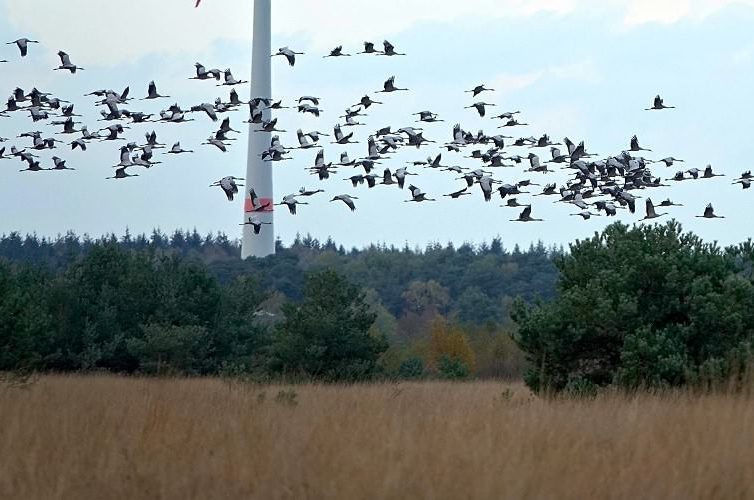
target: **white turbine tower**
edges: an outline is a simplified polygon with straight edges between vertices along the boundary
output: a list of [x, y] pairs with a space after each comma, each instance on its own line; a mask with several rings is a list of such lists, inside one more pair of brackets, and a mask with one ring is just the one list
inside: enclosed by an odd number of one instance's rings
[[[249, 257], [264, 257], [275, 253], [275, 241], [273, 209], [273, 185], [272, 162], [262, 160], [260, 154], [270, 146], [271, 132], [254, 132], [254, 125], [250, 124], [249, 131], [246, 186], [254, 189], [258, 197], [260, 206], [268, 205], [267, 210], [256, 213], [261, 223], [270, 223], [258, 234], [254, 234], [252, 225], [244, 225], [241, 255], [242, 259]], [[254, 0], [253, 25], [252, 68], [251, 75], [251, 98], [260, 97], [271, 98], [271, 0]], [[247, 212], [253, 209], [247, 190], [245, 199], [244, 220], [248, 217]], [[270, 120], [271, 110], [263, 110], [263, 120]]]
[[[249, 132], [245, 198], [243, 219], [244, 223], [252, 213], [261, 223], [269, 223], [259, 234], [255, 234], [252, 225], [243, 225], [243, 234], [241, 254], [242, 259], [249, 257], [264, 257], [275, 253], [275, 239], [273, 209], [273, 187], [272, 162], [263, 161], [260, 154], [270, 146], [271, 132], [256, 132], [253, 124], [249, 124]], [[251, 98], [260, 97], [271, 99], [271, 0], [254, 0], [251, 84]], [[258, 198], [257, 206], [252, 206], [248, 189], [253, 188]], [[263, 120], [271, 119], [271, 110], [263, 110]], [[263, 211], [257, 212], [253, 210], [261, 206], [268, 206]], [[201, 0], [197, 0], [196, 7], [200, 4]]]

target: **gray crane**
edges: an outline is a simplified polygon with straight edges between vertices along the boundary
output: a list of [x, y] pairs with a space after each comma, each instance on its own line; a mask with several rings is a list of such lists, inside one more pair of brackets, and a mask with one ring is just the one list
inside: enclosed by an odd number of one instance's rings
[[395, 47], [389, 41], [385, 40], [383, 42], [383, 51], [378, 53], [379, 55], [390, 56], [405, 56], [405, 53], [399, 53], [395, 51]]
[[484, 117], [486, 114], [486, 107], [489, 106], [496, 106], [496, 105], [492, 103], [481, 102], [477, 102], [469, 106], [464, 107], [464, 109], [475, 108], [478, 113], [480, 117]]
[[518, 219], [511, 219], [511, 221], [516, 222], [532, 222], [543, 221], [543, 219], [539, 219], [531, 217], [532, 208], [531, 205], [527, 205], [524, 209], [519, 215]]
[[11, 42], [7, 42], [6, 44], [11, 45], [15, 44], [18, 48], [20, 52], [21, 57], [26, 57], [28, 50], [28, 44], [33, 43], [39, 44], [40, 42], [36, 40], [31, 40], [27, 38], [21, 38]]
[[342, 57], [351, 56], [351, 54], [343, 53], [343, 47], [344, 46], [340, 45], [332, 49], [328, 55], [323, 56], [323, 58], [336, 57]]
[[391, 76], [385, 81], [383, 86], [383, 90], [376, 91], [379, 93], [390, 93], [398, 91], [408, 91], [408, 88], [399, 88], [395, 86], [395, 76]]
[[251, 225], [253, 229], [253, 234], [260, 234], [263, 225], [272, 225], [272, 222], [262, 222], [257, 219], [252, 217], [248, 217], [246, 221], [238, 225], [246, 226], [244, 225]]
[[464, 91], [467, 93], [473, 93], [472, 97], [475, 97], [481, 93], [485, 91], [494, 91], [494, 89], [488, 88], [483, 84], [474, 87], [473, 89]]
[[70, 57], [67, 53], [63, 51], [59, 51], [58, 54], [62, 64], [53, 70], [68, 70], [71, 74], [75, 74], [79, 70], [84, 70], [84, 68], [76, 65], [71, 62]]
[[674, 106], [668, 106], [664, 105], [664, 101], [659, 94], [654, 98], [653, 105], [651, 108], [645, 108], [645, 110], [654, 110], [673, 109], [676, 107]]
[[294, 67], [296, 60], [296, 55], [304, 55], [304, 52], [297, 52], [293, 50], [286, 46], [278, 49], [277, 53], [271, 55], [271, 57], [279, 56], [283, 56], [287, 59], [289, 66]]
[[651, 198], [647, 198], [645, 204], [645, 210], [646, 216], [640, 220], [647, 220], [657, 218], [668, 214], [666, 213], [656, 213], [654, 205]]
[[701, 215], [694, 216], [700, 218], [705, 218], [709, 219], [716, 218], [725, 218], [725, 216], [715, 215], [713, 206], [710, 202], [705, 208], [704, 213]]
[[356, 210], [355, 204], [353, 200], [357, 200], [359, 198], [357, 197], [346, 194], [342, 194], [334, 197], [329, 202], [340, 201], [345, 203], [349, 207], [352, 212]]

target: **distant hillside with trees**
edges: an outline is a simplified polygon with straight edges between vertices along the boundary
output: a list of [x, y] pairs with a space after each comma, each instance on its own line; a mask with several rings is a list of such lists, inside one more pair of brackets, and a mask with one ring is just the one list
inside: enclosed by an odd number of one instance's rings
[[14, 233], [0, 237], [0, 257], [9, 261], [39, 265], [53, 272], [63, 271], [93, 249], [105, 245], [114, 245], [126, 250], [174, 256], [201, 263], [222, 283], [227, 283], [239, 276], [253, 277], [264, 290], [279, 293], [292, 300], [300, 300], [303, 295], [304, 278], [307, 272], [325, 269], [336, 270], [358, 285], [375, 293], [384, 307], [396, 317], [431, 306], [441, 313], [469, 323], [505, 322], [511, 300], [519, 296], [528, 301], [538, 298], [549, 299], [554, 296], [557, 273], [553, 259], [563, 253], [563, 248], [546, 248], [541, 242], [522, 250], [517, 246], [506, 250], [500, 238], [477, 246], [466, 244], [460, 246], [433, 244], [422, 249], [379, 245], [347, 250], [330, 240], [322, 242], [309, 236], [296, 238], [292, 245], [287, 247], [278, 242], [276, 255], [263, 259], [240, 260], [240, 245], [223, 234], [201, 236], [196, 232], [177, 231], [169, 236], [155, 230], [151, 235], [111, 235], [96, 239], [68, 234], [52, 239]]
[[740, 385], [754, 381], [754, 244], [750, 241], [726, 248], [702, 241], [673, 221], [660, 225], [627, 226], [616, 222], [591, 238], [572, 243], [567, 252], [538, 245], [507, 251], [500, 240], [478, 246], [431, 245], [423, 249], [376, 246], [347, 250], [330, 241], [301, 238], [268, 258], [240, 261], [238, 245], [222, 235], [201, 237], [197, 233], [92, 239], [69, 235], [51, 240], [13, 234], [0, 238], [0, 372], [69, 371], [104, 370], [121, 373], [214, 375], [276, 379], [340, 381], [344, 380], [494, 377], [523, 378], [534, 391], [588, 394], [608, 385], [622, 388]]
[[[240, 261], [240, 246], [223, 234], [202, 236], [195, 232], [176, 232], [170, 237], [156, 230], [150, 235], [112, 235], [96, 239], [68, 234], [52, 239], [14, 233], [0, 237], [0, 303], [2, 311], [0, 370], [19, 368], [59, 371], [101, 369], [121, 372], [233, 373], [323, 375], [273, 358], [279, 324], [290, 324], [291, 305], [306, 303], [307, 279], [332, 271], [342, 279], [343, 286], [356, 286], [374, 317], [367, 330], [385, 341], [372, 371], [389, 376], [419, 377], [431, 373], [443, 376], [522, 376], [523, 355], [510, 338], [510, 311], [515, 298], [548, 300], [554, 297], [557, 272], [554, 261], [564, 250], [535, 245], [507, 250], [499, 239], [477, 246], [430, 245], [422, 249], [379, 245], [347, 250], [330, 240], [321, 242], [309, 236], [297, 238], [289, 247], [278, 242], [276, 256]], [[343, 369], [353, 378], [358, 369]]]

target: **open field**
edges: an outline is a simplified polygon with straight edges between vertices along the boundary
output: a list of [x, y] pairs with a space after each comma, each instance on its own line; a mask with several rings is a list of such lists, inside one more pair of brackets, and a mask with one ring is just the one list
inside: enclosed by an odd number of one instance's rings
[[522, 386], [493, 382], [274, 387], [229, 383], [218, 380], [168, 380], [62, 376], [42, 378], [25, 387], [0, 383], [0, 498], [48, 499], [157, 498], [195, 499], [224, 498], [392, 498], [754, 498], [754, 397], [726, 395], [605, 396], [593, 401], [547, 401], [531, 397]]

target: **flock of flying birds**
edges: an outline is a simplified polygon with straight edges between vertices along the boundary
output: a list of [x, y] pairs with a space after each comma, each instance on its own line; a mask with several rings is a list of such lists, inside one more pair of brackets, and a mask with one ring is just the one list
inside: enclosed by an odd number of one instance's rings
[[[487, 202], [499, 195], [504, 207], [522, 208], [515, 222], [541, 221], [532, 215], [532, 201], [521, 201], [523, 195], [552, 197], [573, 209], [569, 214], [587, 219], [597, 215], [616, 216], [619, 210], [636, 211], [637, 200], [645, 197], [645, 215], [641, 220], [655, 219], [668, 213], [657, 213], [656, 206], [668, 209], [679, 205], [668, 198], [656, 204], [645, 194], [650, 189], [670, 186], [664, 182], [702, 181], [722, 176], [711, 168], [679, 170], [665, 181], [651, 172], [650, 165], [659, 164], [669, 167], [684, 161], [671, 156], [655, 161], [640, 156], [652, 150], [641, 147], [637, 136], [631, 138], [626, 149], [614, 155], [599, 158], [587, 152], [584, 142], [576, 143], [567, 138], [555, 143], [546, 133], [540, 137], [513, 136], [466, 131], [457, 123], [447, 141], [439, 143], [424, 136], [425, 129], [417, 126], [383, 127], [367, 135], [367, 156], [351, 158], [346, 150], [336, 163], [326, 161], [321, 137], [333, 137], [331, 143], [341, 146], [356, 144], [355, 129], [366, 124], [358, 121], [370, 107], [386, 105], [390, 93], [410, 91], [399, 86], [392, 75], [375, 94], [384, 94], [379, 102], [366, 94], [347, 109], [331, 133], [296, 131], [297, 146], [283, 145], [277, 118], [265, 120], [263, 111], [274, 111], [290, 107], [318, 118], [323, 111], [318, 97], [302, 96], [288, 106], [265, 95], [242, 102], [234, 87], [249, 83], [235, 78], [230, 69], [220, 70], [197, 63], [191, 80], [209, 81], [230, 88], [229, 98], [183, 108], [176, 103], [157, 113], [133, 110], [134, 101], [169, 99], [168, 95], [161, 95], [154, 81], [147, 85], [146, 95], [140, 99], [130, 97], [129, 87], [120, 92], [104, 89], [90, 92], [100, 110], [101, 120], [111, 124], [93, 132], [77, 122], [73, 103], [38, 90], [14, 89], [0, 115], [0, 119], [14, 113], [26, 113], [33, 124], [44, 123], [62, 128], [57, 134], [51, 135], [38, 130], [19, 133], [15, 138], [27, 141], [25, 145], [0, 146], [0, 160], [16, 159], [26, 164], [25, 172], [72, 170], [60, 156], [52, 156], [50, 166], [43, 167], [36, 153], [65, 146], [85, 151], [92, 141], [126, 141], [124, 135], [130, 124], [167, 123], [178, 124], [194, 120], [194, 113], [203, 113], [213, 122], [221, 124], [203, 144], [225, 153], [238, 130], [232, 129], [229, 115], [221, 119], [221, 115], [248, 107], [250, 116], [244, 123], [253, 124], [256, 131], [273, 133], [269, 149], [260, 153], [263, 160], [274, 162], [288, 160], [295, 150], [316, 150], [314, 165], [307, 170], [322, 182], [342, 168], [354, 172], [345, 179], [355, 188], [368, 189], [383, 185], [404, 189], [408, 178], [419, 174], [408, 170], [420, 168], [446, 172], [459, 182], [458, 190], [440, 195], [451, 200], [473, 195], [476, 190]], [[140, 175], [134, 169], [148, 169], [160, 163], [154, 156], [156, 150], [165, 149], [165, 154], [176, 156], [193, 153], [176, 142], [169, 148], [159, 142], [155, 131], [147, 131], [144, 144], [129, 142], [119, 148], [119, 160], [110, 179], [124, 179]], [[519, 121], [519, 111], [506, 111], [490, 116], [488, 110], [496, 105], [479, 99], [481, 94], [495, 92], [483, 84], [465, 91], [476, 101], [464, 107], [508, 131], [529, 125]], [[422, 160], [397, 168], [381, 167], [391, 162], [391, 155], [400, 149], [430, 147], [434, 144], [444, 148]], [[324, 189], [302, 190], [285, 196], [278, 205], [285, 205], [294, 216], [302, 199], [324, 193]], [[389, 57], [406, 56], [385, 40], [381, 51], [368, 41], [358, 54]], [[227, 176], [210, 185], [220, 187], [231, 202], [239, 192], [241, 177]], [[428, 127], [444, 121], [430, 109], [413, 113], [413, 123]], [[439, 201], [409, 181], [407, 202], [423, 203]], [[533, 182], [532, 176], [541, 177], [556, 171], [569, 171], [570, 177], [565, 184]], [[445, 163], [443, 153], [457, 155], [469, 151], [464, 157], [479, 163], [475, 169]], [[245, 186], [252, 212], [270, 211], [273, 207], [261, 203], [253, 186]], [[59, 50], [60, 66], [54, 69], [74, 73], [85, 69], [73, 63], [67, 53]], [[272, 57], [283, 56], [292, 68], [302, 53], [283, 46]], [[353, 211], [359, 198], [349, 194], [338, 194], [329, 201], [343, 203]], [[9, 43], [16, 45], [22, 58], [27, 56], [30, 46], [38, 41], [23, 38]], [[502, 181], [495, 172], [518, 172], [519, 177], [531, 177], [510, 183]], [[748, 170], [732, 181], [748, 190], [753, 177]], [[658, 94], [648, 111], [672, 110]], [[246, 221], [258, 234], [265, 223], [253, 216]], [[720, 218], [709, 203], [698, 218]], [[351, 56], [339, 46], [323, 57], [332, 58]], [[70, 142], [57, 139], [54, 135], [71, 137]], [[10, 140], [0, 137], [1, 144]], [[538, 192], [527, 191], [538, 186]]]

